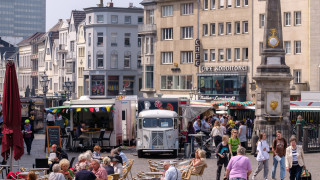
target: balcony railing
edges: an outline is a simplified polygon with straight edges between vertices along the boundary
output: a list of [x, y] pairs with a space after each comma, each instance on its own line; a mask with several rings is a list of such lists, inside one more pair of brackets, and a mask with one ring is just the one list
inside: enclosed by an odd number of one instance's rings
[[140, 24], [142, 25], [138, 25], [138, 32], [143, 34], [144, 33], [156, 33], [156, 25], [154, 24]]

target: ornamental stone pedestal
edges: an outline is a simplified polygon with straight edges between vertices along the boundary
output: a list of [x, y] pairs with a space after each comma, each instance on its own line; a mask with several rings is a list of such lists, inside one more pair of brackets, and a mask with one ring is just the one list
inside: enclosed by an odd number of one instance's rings
[[[260, 132], [265, 132], [269, 136], [273, 136], [274, 139], [276, 129], [277, 130], [281, 130], [284, 138], [288, 139], [291, 135], [291, 127], [289, 118], [290, 114], [290, 82], [293, 78], [290, 72], [290, 68], [285, 63], [285, 52], [283, 48], [283, 41], [281, 17], [281, 11], [280, 0], [266, 0], [266, 22], [264, 32], [263, 50], [261, 54], [261, 63], [257, 68], [257, 72], [253, 78], [256, 82], [256, 99], [255, 112], [256, 118], [254, 128], [255, 135], [258, 136]], [[258, 138], [254, 137], [253, 140]], [[251, 142], [255, 144], [257, 142]]]

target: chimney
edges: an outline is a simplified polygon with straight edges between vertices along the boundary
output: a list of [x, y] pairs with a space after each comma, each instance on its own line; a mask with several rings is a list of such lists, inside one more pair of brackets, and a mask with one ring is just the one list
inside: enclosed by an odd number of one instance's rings
[[131, 1], [129, 4], [129, 8], [133, 8], [133, 3]]
[[100, 4], [97, 4], [98, 7], [103, 7], [104, 5], [103, 4], [103, 0], [100, 0]]
[[107, 7], [113, 7], [113, 3], [112, 0], [110, 0], [112, 1], [107, 3]]

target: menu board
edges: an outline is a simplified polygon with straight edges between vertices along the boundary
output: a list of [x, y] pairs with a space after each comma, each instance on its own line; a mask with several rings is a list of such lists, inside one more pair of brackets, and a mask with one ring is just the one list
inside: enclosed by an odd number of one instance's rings
[[48, 150], [53, 144], [55, 144], [59, 147], [61, 147], [60, 131], [60, 127], [58, 126], [47, 126], [47, 135], [46, 137]]

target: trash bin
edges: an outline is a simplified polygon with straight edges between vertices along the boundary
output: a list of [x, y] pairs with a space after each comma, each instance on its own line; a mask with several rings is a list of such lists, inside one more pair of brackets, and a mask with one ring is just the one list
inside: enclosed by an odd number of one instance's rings
[[184, 143], [184, 156], [185, 158], [189, 158], [191, 155], [191, 144], [189, 143]]

